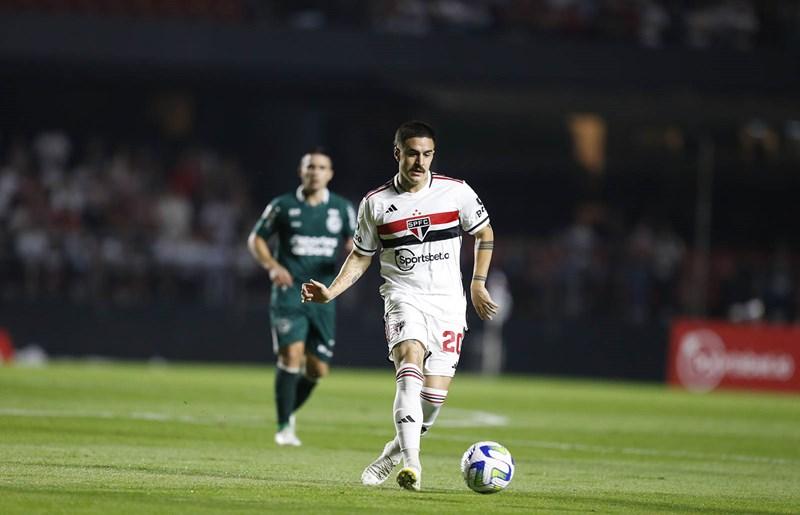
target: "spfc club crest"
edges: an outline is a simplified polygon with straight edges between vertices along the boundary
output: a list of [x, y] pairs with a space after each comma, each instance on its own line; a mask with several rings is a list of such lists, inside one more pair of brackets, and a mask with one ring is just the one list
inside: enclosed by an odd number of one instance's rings
[[430, 217], [422, 217], [424, 218], [419, 218], [407, 220], [407, 228], [419, 241], [423, 241], [429, 229], [431, 224]]

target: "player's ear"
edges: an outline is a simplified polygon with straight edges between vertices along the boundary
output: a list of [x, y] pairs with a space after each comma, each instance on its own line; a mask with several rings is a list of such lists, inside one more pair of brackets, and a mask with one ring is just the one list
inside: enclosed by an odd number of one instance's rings
[[310, 160], [311, 156], [310, 154], [304, 154], [299, 161], [297, 171], [298, 177], [302, 178], [302, 174], [303, 170], [306, 166], [308, 160]]
[[395, 160], [399, 162], [400, 158], [400, 152], [401, 152], [398, 146], [395, 145], [394, 148], [393, 152]]

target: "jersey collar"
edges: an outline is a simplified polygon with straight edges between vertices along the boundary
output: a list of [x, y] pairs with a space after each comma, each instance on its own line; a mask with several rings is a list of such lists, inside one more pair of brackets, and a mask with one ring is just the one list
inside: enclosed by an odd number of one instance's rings
[[405, 193], [414, 195], [419, 194], [426, 191], [431, 188], [432, 183], [433, 179], [433, 172], [429, 170], [428, 172], [429, 176], [429, 180], [427, 184], [422, 188], [418, 191], [414, 192], [405, 191], [401, 188], [399, 180], [399, 172], [394, 176], [392, 184], [395, 191], [399, 194]]
[[[306, 197], [303, 192], [302, 185], [296, 189], [296, 198], [299, 202], [304, 203], [306, 202]], [[328, 204], [330, 196], [330, 192], [326, 187], [323, 191], [323, 197], [322, 204]]]

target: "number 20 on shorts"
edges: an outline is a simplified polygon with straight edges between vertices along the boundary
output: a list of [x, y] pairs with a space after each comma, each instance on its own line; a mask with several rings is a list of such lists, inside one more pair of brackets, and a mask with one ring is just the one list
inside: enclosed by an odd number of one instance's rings
[[448, 352], [453, 352], [457, 354], [461, 354], [461, 349], [463, 337], [463, 333], [457, 333], [451, 330], [447, 330], [442, 333], [444, 339], [442, 343], [442, 347], [443, 351]]

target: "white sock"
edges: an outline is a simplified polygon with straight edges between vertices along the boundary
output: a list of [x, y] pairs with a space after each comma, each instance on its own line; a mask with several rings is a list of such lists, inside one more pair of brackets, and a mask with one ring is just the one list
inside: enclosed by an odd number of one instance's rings
[[[448, 394], [448, 390], [439, 389], [428, 387], [423, 387], [420, 394], [423, 417], [423, 421], [421, 431], [423, 437], [434, 423], [439, 413]], [[393, 440], [387, 443], [384, 448], [382, 455], [387, 457], [395, 455], [401, 452], [401, 446], [398, 436], [395, 436]]]
[[423, 413], [423, 423], [420, 434], [424, 435], [434, 423], [447, 397], [448, 391], [446, 390], [429, 387], [423, 387], [420, 394]]
[[423, 419], [422, 405], [420, 395], [425, 377], [415, 364], [404, 364], [397, 370], [396, 377], [397, 388], [394, 403], [394, 422], [405, 465], [420, 469], [419, 459], [420, 436]]

